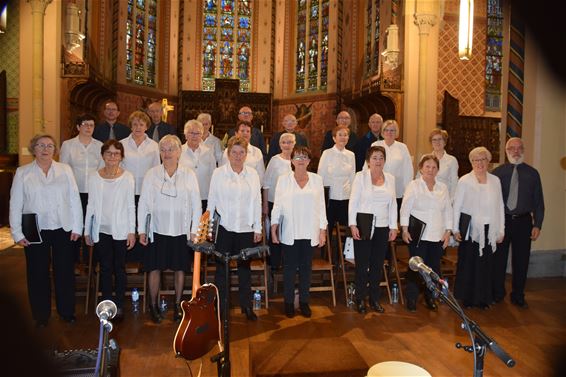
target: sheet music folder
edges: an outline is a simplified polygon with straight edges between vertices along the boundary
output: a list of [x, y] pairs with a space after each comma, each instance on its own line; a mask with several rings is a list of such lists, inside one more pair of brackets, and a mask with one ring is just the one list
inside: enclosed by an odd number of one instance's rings
[[471, 215], [462, 212], [460, 215], [458, 227], [461, 237], [462, 240], [466, 240], [471, 220]]
[[42, 244], [42, 239], [39, 228], [37, 214], [33, 213], [27, 214], [22, 214], [22, 231], [27, 241], [31, 244]]
[[408, 228], [412, 241], [412, 242], [416, 242], [417, 246], [418, 247], [423, 234], [426, 228], [426, 223], [410, 214]]
[[374, 228], [373, 224], [374, 222], [374, 218], [373, 214], [363, 213], [357, 213], [356, 218], [356, 222], [359, 232], [361, 240], [371, 240], [373, 233]]

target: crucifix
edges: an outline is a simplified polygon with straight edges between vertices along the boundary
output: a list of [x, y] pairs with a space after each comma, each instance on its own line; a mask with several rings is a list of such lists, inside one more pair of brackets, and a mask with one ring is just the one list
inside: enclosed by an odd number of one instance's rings
[[163, 98], [162, 101], [162, 107], [163, 111], [162, 120], [163, 122], [167, 122], [167, 115], [169, 111], [173, 111], [174, 110], [174, 106], [172, 105], [168, 105], [168, 100], [165, 98]]

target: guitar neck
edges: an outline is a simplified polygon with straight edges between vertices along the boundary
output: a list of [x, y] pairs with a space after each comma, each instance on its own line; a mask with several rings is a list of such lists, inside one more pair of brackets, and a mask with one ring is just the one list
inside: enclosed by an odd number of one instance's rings
[[192, 291], [192, 298], [195, 298], [197, 290], [201, 287], [200, 281], [201, 257], [201, 252], [195, 251], [194, 254], [193, 272]]

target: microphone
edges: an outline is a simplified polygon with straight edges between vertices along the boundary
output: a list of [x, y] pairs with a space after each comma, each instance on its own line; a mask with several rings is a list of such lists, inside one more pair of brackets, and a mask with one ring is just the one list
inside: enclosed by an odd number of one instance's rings
[[245, 260], [246, 260], [257, 255], [261, 255], [266, 252], [269, 256], [269, 247], [267, 246], [262, 246], [264, 245], [260, 246], [242, 249], [240, 253], [240, 259]]
[[97, 305], [96, 310], [96, 314], [102, 322], [103, 321], [107, 321], [111, 319], [116, 315], [117, 311], [117, 307], [115, 303], [113, 301], [109, 300], [104, 300]]
[[430, 267], [425, 264], [420, 256], [414, 256], [409, 259], [409, 268], [413, 271], [421, 273], [425, 279], [431, 278], [435, 282], [439, 283], [444, 284], [444, 282]]

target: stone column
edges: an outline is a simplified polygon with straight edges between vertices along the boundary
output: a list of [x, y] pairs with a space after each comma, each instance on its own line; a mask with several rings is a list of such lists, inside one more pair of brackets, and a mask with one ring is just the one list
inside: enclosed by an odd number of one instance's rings
[[45, 10], [52, 0], [27, 0], [31, 7], [32, 11], [32, 36], [33, 40], [32, 45], [32, 98], [33, 128], [34, 134], [40, 133], [45, 131], [43, 106], [43, 64], [44, 22]]
[[437, 16], [433, 14], [419, 13], [415, 13], [415, 23], [419, 29], [419, 54], [418, 77], [418, 98], [417, 115], [415, 165], [417, 165], [420, 159], [430, 148], [427, 136], [426, 114], [427, 104], [427, 82], [428, 46], [429, 36], [431, 29], [437, 22]]

